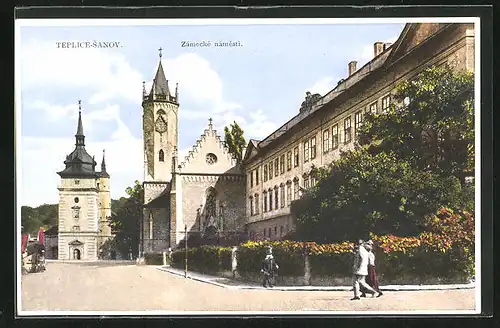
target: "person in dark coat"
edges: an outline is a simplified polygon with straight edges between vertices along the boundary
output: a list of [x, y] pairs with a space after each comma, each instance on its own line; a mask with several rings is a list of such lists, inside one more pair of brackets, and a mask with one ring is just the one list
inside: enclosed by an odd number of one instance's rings
[[262, 262], [262, 266], [261, 273], [263, 273], [263, 287], [267, 288], [268, 286], [272, 288], [273, 287], [272, 283], [272, 279], [273, 279], [275, 274], [279, 267], [278, 267], [272, 254], [272, 248], [268, 247], [266, 251], [266, 256]]

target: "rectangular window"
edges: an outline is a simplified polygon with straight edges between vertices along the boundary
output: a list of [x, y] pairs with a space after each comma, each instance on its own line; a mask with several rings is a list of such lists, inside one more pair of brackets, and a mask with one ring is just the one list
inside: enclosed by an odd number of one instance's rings
[[374, 114], [378, 113], [377, 112], [377, 102], [375, 102], [369, 105], [369, 111]]
[[256, 215], [259, 214], [260, 211], [259, 196], [257, 193], [254, 198], [255, 206], [255, 213]]
[[287, 153], [287, 171], [290, 171], [292, 168], [292, 153], [293, 152], [289, 151]]
[[274, 204], [274, 209], [279, 209], [279, 189], [277, 188], [275, 188], [274, 193], [274, 199], [275, 203]]
[[299, 198], [299, 182], [300, 181], [296, 180], [294, 182], [294, 200], [300, 199]]
[[274, 229], [274, 234], [277, 235], [277, 226], [275, 226]]
[[281, 203], [281, 208], [284, 208], [286, 204], [285, 191], [285, 186], [283, 185], [279, 188], [281, 189], [280, 192], [280, 196], [281, 200], [280, 205]]
[[299, 148], [298, 146], [294, 148], [294, 167], [297, 167], [299, 164]]
[[357, 136], [359, 134], [359, 130], [362, 125], [363, 121], [363, 118], [362, 113], [363, 112], [359, 111], [355, 113], [355, 132]]
[[344, 121], [344, 143], [349, 143], [351, 140], [351, 117], [347, 117]]
[[389, 110], [390, 104], [390, 95], [383, 97], [382, 100], [382, 111], [383, 113], [387, 112], [388, 108]]
[[263, 180], [265, 183], [268, 179], [268, 168], [267, 163], [265, 166], [264, 164], [263, 173]]
[[269, 191], [269, 211], [272, 211], [273, 209], [273, 193], [270, 189]]
[[269, 165], [269, 180], [271, 180], [273, 176], [273, 161], [270, 161], [268, 167]]
[[291, 205], [292, 193], [291, 183], [288, 183], [286, 187], [287, 188], [287, 192], [286, 201], [287, 206], [290, 206]]
[[338, 148], [339, 140], [338, 128], [338, 124], [335, 124], [332, 128], [332, 139], [331, 148], [334, 149]]
[[316, 138], [315, 136], [310, 139], [310, 159], [315, 159], [316, 157]]
[[304, 162], [308, 162], [309, 160], [309, 141], [305, 141], [303, 145], [304, 145]]
[[284, 230], [282, 225], [281, 227], [280, 225], [280, 237], [284, 236], [283, 235], [283, 230]]
[[254, 214], [254, 208], [253, 197], [250, 197], [249, 199], [250, 215], [253, 216]]
[[259, 185], [260, 176], [259, 175], [259, 170], [258, 167], [255, 171], [255, 185]]
[[329, 131], [328, 129], [323, 131], [323, 152], [325, 153], [329, 151], [330, 149], [330, 129]]
[[271, 228], [268, 228], [268, 237], [271, 237]]
[[284, 174], [285, 170], [285, 154], [282, 154], [280, 158], [280, 174]]
[[250, 186], [252, 189], [253, 185], [253, 171], [251, 171], [250, 174]]
[[268, 208], [267, 197], [267, 192], [263, 192], [263, 206], [264, 204], [263, 209], [264, 213], [268, 211], [267, 206]]
[[274, 162], [275, 163], [274, 166], [275, 176], [278, 176], [279, 174], [279, 157], [277, 157]]
[[304, 187], [305, 189], [309, 189], [310, 187], [310, 178], [308, 177], [304, 177]]
[[264, 229], [264, 237], [266, 237], [266, 230], [268, 229]]

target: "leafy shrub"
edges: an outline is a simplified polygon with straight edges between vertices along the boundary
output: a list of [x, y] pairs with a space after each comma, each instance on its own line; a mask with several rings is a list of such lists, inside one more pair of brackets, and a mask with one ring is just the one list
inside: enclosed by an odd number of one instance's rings
[[162, 265], [163, 263], [163, 254], [161, 253], [145, 253], [144, 256], [145, 264], [150, 265]]
[[[424, 221], [428, 231], [414, 237], [400, 237], [391, 235], [379, 236], [371, 234], [371, 238], [375, 243], [377, 273], [386, 281], [407, 277], [411, 277], [424, 281], [428, 278], [437, 278], [450, 281], [465, 280], [474, 276], [474, 217], [466, 212], [455, 212], [447, 208], [442, 208], [436, 214], [426, 217]], [[311, 275], [350, 276], [352, 271], [354, 244], [349, 242], [330, 244], [318, 244], [314, 242], [299, 242], [287, 240], [283, 241], [248, 241], [238, 246], [238, 270], [241, 275], [260, 272], [267, 246], [272, 247], [274, 256], [280, 268], [279, 276], [304, 276], [304, 253], [309, 255]], [[208, 273], [231, 270], [231, 248], [212, 246], [202, 246], [188, 250], [188, 269]], [[173, 267], [184, 268], [185, 250], [178, 250], [173, 253]]]
[[258, 242], [249, 241], [241, 245], [238, 252], [238, 271], [242, 273], [245, 272], [250, 272], [255, 273], [260, 271], [262, 267], [262, 262], [266, 255], [266, 247], [268, 246], [272, 247], [275, 260], [279, 267], [278, 274], [282, 276], [302, 276], [304, 273], [304, 261], [303, 254], [304, 248], [303, 243], [299, 243], [290, 241]]
[[[231, 248], [213, 246], [203, 245], [203, 246], [192, 248], [188, 248], [187, 256], [188, 260], [188, 270], [198, 271], [204, 273], [214, 273], [223, 270], [231, 270]], [[184, 269], [185, 265], [185, 258], [186, 256], [185, 249], [180, 249], [173, 252], [172, 257], [172, 267]]]

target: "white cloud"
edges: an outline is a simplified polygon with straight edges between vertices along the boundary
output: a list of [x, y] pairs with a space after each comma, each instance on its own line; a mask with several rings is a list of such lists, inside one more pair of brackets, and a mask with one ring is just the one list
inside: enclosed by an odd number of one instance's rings
[[61, 105], [51, 104], [43, 100], [36, 100], [29, 106], [34, 110], [42, 110], [46, 115], [47, 119], [51, 122], [58, 120], [63, 117], [68, 116], [68, 114], [77, 113], [78, 109], [78, 104]]
[[[360, 56], [359, 55], [358, 64], [358, 68], [359, 68], [363, 65], [369, 61], [374, 58], [374, 45], [372, 42], [372, 44], [364, 46]], [[397, 40], [398, 36], [395, 36], [380, 42], [389, 43], [393, 43]]]
[[339, 79], [334, 79], [336, 78], [329, 76], [331, 77], [325, 77], [319, 80], [313, 85], [305, 90], [304, 93], [308, 91], [312, 93], [313, 94], [318, 93], [323, 96], [333, 89], [336, 85]]
[[[50, 124], [69, 124], [73, 123], [76, 132], [78, 113], [78, 104], [61, 105], [53, 104], [43, 100], [35, 100], [32, 104], [25, 106], [26, 110], [25, 113], [32, 110], [42, 110], [45, 114]], [[108, 105], [103, 108], [94, 109], [92, 106], [88, 107], [82, 105], [82, 121], [84, 129], [84, 132], [92, 131], [94, 121], [110, 121], [119, 119], [119, 111], [120, 107], [117, 105]]]
[[[23, 137], [20, 163], [21, 172], [20, 201], [22, 205], [36, 206], [46, 203], [58, 203], [58, 192], [57, 187], [60, 183], [60, 177], [55, 173], [64, 169], [64, 161], [66, 157], [74, 148], [75, 138], [55, 138]], [[86, 148], [89, 154], [93, 156], [98, 164], [95, 170], [99, 170], [102, 159], [102, 150], [106, 149], [106, 162], [107, 170], [111, 176], [111, 195], [113, 199], [126, 196], [125, 189], [133, 184], [135, 180], [143, 181], [143, 147], [142, 140], [133, 138], [130, 131], [126, 132], [124, 125], [119, 124], [118, 132], [115, 139], [103, 142], [95, 142], [88, 138], [86, 142]]]
[[136, 103], [140, 103], [141, 82], [143, 78], [140, 72], [130, 66], [124, 55], [115, 49], [97, 49], [91, 48], [83, 49], [62, 49], [57, 47], [55, 42], [35, 40], [30, 40], [23, 43], [20, 50], [21, 74], [21, 80], [23, 92], [29, 92], [29, 90], [49, 87], [54, 90], [81, 89], [92, 93], [88, 103], [99, 103], [107, 100], [124, 99]]
[[266, 137], [277, 129], [278, 125], [274, 122], [270, 121], [265, 114], [263, 110], [258, 110], [256, 111], [250, 112], [250, 116], [252, 120], [251, 122], [243, 127], [246, 135], [248, 139], [256, 139], [261, 140]]
[[[207, 110], [206, 118], [211, 113], [220, 113], [240, 109], [242, 105], [229, 101], [225, 100], [223, 93], [223, 83], [218, 73], [211, 67], [210, 62], [199, 55], [194, 53], [182, 54], [175, 58], [167, 58], [161, 61], [166, 77], [169, 81], [171, 92], [174, 92], [176, 83], [179, 83], [179, 98], [182, 103], [182, 98], [188, 98], [197, 104], [205, 106]], [[146, 84], [146, 89], [149, 93], [152, 84], [151, 80], [156, 72], [157, 66]]]
[[[119, 115], [119, 105], [110, 105], [101, 110], [92, 111], [82, 116], [84, 131], [88, 131], [92, 126], [92, 122], [98, 120], [116, 122], [117, 128], [113, 133], [110, 140], [99, 142], [92, 141], [92, 134], [86, 133], [86, 148], [89, 154], [93, 156], [98, 164], [96, 170], [100, 170], [103, 149], [106, 149], [106, 160], [107, 170], [111, 176], [111, 197], [116, 198], [126, 196], [125, 189], [133, 184], [135, 180], [143, 181], [143, 144], [142, 139], [135, 139]], [[21, 204], [35, 206], [45, 203], [58, 203], [58, 187], [61, 178], [55, 173], [64, 169], [64, 161], [67, 155], [74, 149], [75, 140], [72, 136], [65, 138], [22, 137], [21, 144], [20, 164], [21, 170]], [[44, 102], [42, 107], [52, 108], [58, 107]], [[71, 106], [60, 106], [64, 108]], [[76, 130], [76, 119], [74, 122]]]

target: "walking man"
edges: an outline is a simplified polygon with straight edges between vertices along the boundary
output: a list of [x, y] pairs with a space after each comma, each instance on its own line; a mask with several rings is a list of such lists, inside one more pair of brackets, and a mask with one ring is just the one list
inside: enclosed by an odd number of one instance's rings
[[360, 300], [360, 294], [361, 296], [360, 287], [361, 286], [369, 292], [375, 294], [376, 292], [373, 288], [366, 283], [366, 276], [368, 275], [368, 271], [369, 253], [366, 247], [365, 243], [361, 243], [358, 248], [354, 258], [353, 273], [353, 281], [354, 297], [350, 300]]

